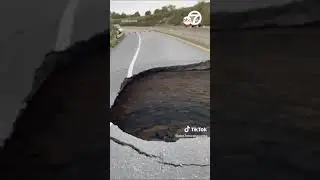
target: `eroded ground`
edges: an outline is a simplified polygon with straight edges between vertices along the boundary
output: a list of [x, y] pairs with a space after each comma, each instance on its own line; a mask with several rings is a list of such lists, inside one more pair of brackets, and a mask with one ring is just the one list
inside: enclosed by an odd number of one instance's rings
[[208, 132], [202, 133], [193, 133], [198, 134], [209, 135], [210, 125], [210, 61], [202, 63], [185, 66], [181, 66], [153, 69], [149, 71], [138, 74], [123, 84], [123, 88], [117, 98], [111, 112], [111, 121], [124, 131], [130, 134], [145, 140], [155, 140], [176, 141], [175, 134], [183, 134], [183, 129], [188, 126], [199, 127], [206, 127]]

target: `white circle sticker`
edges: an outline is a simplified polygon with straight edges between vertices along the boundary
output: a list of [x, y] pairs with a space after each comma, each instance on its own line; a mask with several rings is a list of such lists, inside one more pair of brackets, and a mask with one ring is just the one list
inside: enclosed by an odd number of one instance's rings
[[189, 15], [183, 18], [183, 23], [188, 26], [188, 25], [192, 24], [191, 25], [195, 26], [200, 24], [202, 20], [202, 16], [200, 12], [196, 11], [192, 11], [188, 14]]

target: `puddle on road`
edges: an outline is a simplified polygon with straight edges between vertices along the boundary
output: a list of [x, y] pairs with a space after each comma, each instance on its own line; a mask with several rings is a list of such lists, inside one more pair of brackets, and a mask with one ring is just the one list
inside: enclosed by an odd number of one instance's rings
[[125, 80], [123, 84], [120, 92], [111, 110], [111, 122], [116, 125], [122, 130], [127, 133], [143, 140], [156, 141], [174, 142], [181, 138], [191, 138], [199, 136], [210, 136], [210, 61], [195, 64], [151, 69]]

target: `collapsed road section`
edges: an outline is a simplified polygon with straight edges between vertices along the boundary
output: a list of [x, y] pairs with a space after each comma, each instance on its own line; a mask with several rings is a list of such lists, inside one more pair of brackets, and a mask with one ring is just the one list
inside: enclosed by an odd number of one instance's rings
[[[122, 86], [121, 90], [112, 107], [111, 114], [111, 120], [113, 124], [117, 125], [124, 131], [132, 135], [145, 140], [163, 140], [168, 142], [177, 140], [177, 134], [182, 135], [187, 126], [203, 127], [210, 130], [210, 61], [181, 66], [175, 66], [155, 68], [145, 71], [125, 80]], [[206, 135], [209, 136], [210, 132], [206, 130], [205, 134], [202, 132], [193, 132], [197, 135]]]

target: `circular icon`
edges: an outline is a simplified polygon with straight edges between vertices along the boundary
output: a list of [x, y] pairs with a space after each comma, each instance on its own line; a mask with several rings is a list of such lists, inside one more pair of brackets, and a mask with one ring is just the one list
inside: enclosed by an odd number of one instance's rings
[[187, 17], [190, 17], [191, 21], [191, 25], [199, 25], [201, 23], [202, 19], [202, 14], [201, 16], [200, 12], [196, 11], [191, 11], [188, 15]]
[[188, 26], [189, 25], [191, 24], [191, 18], [188, 16], [187, 16], [183, 18], [183, 23]]
[[189, 132], [190, 127], [188, 125], [184, 130], [186, 133]]

